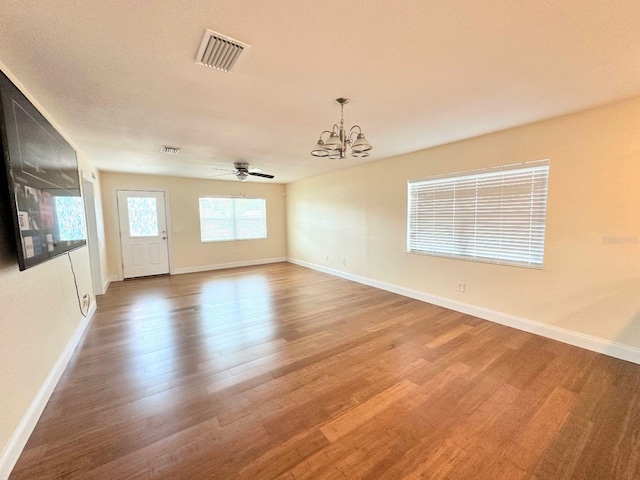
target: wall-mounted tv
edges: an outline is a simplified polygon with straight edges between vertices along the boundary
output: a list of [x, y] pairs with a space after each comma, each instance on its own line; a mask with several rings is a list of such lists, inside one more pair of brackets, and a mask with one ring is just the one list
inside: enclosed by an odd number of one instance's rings
[[20, 270], [24, 270], [86, 244], [86, 228], [84, 208], [81, 194], [76, 153], [70, 145], [5, 75], [0, 71], [0, 139], [3, 153], [7, 184]]

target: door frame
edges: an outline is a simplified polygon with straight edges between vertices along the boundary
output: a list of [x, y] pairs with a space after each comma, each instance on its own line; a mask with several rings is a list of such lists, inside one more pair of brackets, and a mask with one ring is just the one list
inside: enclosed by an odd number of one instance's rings
[[147, 188], [135, 187], [127, 187], [121, 185], [112, 189], [113, 205], [114, 205], [113, 218], [117, 227], [117, 243], [118, 245], [116, 249], [117, 253], [118, 280], [123, 282], [124, 278], [123, 260], [121, 236], [121, 229], [119, 216], [117, 191], [152, 192], [164, 193], [165, 202], [165, 210], [167, 233], [167, 244], [169, 268], [169, 275], [173, 275], [172, 260], [172, 235], [170, 203], [169, 189], [151, 187]]
[[95, 186], [96, 180], [92, 175], [82, 171], [81, 179], [83, 202], [85, 210], [87, 242], [90, 264], [90, 269], [94, 295], [101, 295], [105, 293], [105, 287], [103, 281], [103, 276], [100, 252], [100, 244], [97, 223], [98, 224], [95, 191]]

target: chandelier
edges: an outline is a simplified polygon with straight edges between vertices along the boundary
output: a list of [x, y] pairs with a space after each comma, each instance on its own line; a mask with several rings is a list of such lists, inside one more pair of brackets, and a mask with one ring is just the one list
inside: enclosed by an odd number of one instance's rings
[[[356, 125], [351, 128], [347, 136], [344, 127], [343, 111], [345, 104], [349, 103], [349, 99], [345, 98], [338, 98], [334, 101], [341, 106], [341, 117], [339, 125], [334, 124], [331, 131], [326, 130], [321, 133], [317, 144], [311, 152], [311, 155], [318, 157], [328, 157], [331, 159], [345, 158], [349, 147], [352, 157], [368, 157], [372, 147], [368, 142], [365, 137], [360, 126]], [[324, 134], [329, 134], [327, 138], [323, 139]]]

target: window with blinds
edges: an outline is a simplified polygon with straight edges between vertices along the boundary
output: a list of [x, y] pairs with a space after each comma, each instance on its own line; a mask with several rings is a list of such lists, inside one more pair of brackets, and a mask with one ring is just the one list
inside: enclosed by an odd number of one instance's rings
[[266, 215], [266, 199], [212, 197], [199, 197], [201, 242], [208, 242], [267, 238]]
[[408, 183], [408, 220], [407, 249], [409, 253], [433, 255], [537, 268], [541, 268], [543, 263], [549, 162], [547, 160], [471, 173], [460, 173], [453, 176], [439, 177]]

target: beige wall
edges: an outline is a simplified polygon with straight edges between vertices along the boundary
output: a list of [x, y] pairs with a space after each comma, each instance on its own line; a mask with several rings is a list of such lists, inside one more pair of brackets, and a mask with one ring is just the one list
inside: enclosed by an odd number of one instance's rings
[[[171, 270], [200, 267], [286, 257], [285, 211], [284, 186], [280, 184], [194, 179], [162, 176], [137, 175], [107, 172], [101, 172], [101, 185], [103, 197], [103, 208], [105, 225], [109, 275], [121, 278], [121, 257], [118, 233], [118, 221], [116, 205], [116, 191], [120, 189], [143, 190], [166, 190], [169, 200], [168, 214], [172, 229], [179, 228], [179, 232], [170, 231], [170, 262]], [[201, 243], [200, 238], [199, 211], [198, 197], [208, 195], [221, 195], [266, 198], [268, 239]]]
[[[288, 255], [293, 258], [446, 298], [640, 348], [640, 224], [640, 98], [575, 114], [389, 159], [339, 172], [303, 180], [287, 186]], [[542, 271], [412, 254], [406, 254], [407, 181], [433, 175], [549, 158], [550, 174], [544, 265]], [[604, 243], [603, 237], [634, 238], [634, 243]], [[466, 283], [466, 292], [455, 291], [458, 280]]]
[[[79, 324], [81, 319], [72, 275], [67, 255], [61, 256], [22, 272], [18, 270], [13, 237], [12, 222], [7, 216], [4, 204], [0, 218], [0, 393], [0, 452], [4, 449]], [[71, 252], [71, 256], [77, 276], [80, 294], [89, 293], [94, 302], [87, 246]], [[61, 133], [54, 120], [37, 102], [3, 64], [1, 68]], [[78, 158], [81, 170], [95, 172], [88, 159], [78, 152]]]

